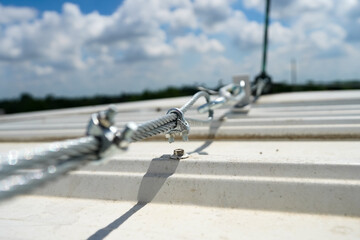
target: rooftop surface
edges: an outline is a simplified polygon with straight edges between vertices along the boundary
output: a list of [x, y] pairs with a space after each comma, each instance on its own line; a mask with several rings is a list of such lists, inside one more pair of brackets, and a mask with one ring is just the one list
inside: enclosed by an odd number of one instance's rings
[[[31, 193], [0, 203], [0, 239], [64, 239], [196, 239], [360, 239], [360, 91], [321, 92], [292, 93], [262, 96], [256, 104], [244, 109], [221, 109], [215, 112], [215, 117], [223, 120], [214, 121], [211, 125], [192, 126], [188, 142], [176, 141], [170, 145], [163, 136], [140, 142], [132, 143], [127, 152], [117, 154], [101, 164], [89, 164]], [[83, 136], [90, 114], [103, 109], [107, 106], [95, 106], [82, 108], [0, 116], [0, 152], [6, 152], [13, 149], [32, 148], [46, 144], [50, 141]], [[116, 121], [119, 127], [130, 121], [141, 123], [162, 116], [169, 108], [180, 107], [189, 97], [120, 104], [116, 104], [119, 111]], [[175, 148], [183, 148], [190, 158], [178, 160], [169, 158]], [[193, 109], [187, 116], [200, 117]]]

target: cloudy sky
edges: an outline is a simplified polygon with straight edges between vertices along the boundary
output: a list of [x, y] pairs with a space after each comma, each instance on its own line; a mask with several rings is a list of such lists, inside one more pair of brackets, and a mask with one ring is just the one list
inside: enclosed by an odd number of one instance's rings
[[[18, 97], [21, 92], [27, 92], [37, 96], [45, 96], [49, 94], [60, 96], [90, 96], [96, 94], [116, 94], [124, 92], [137, 92], [147, 89], [163, 88], [169, 85], [204, 83], [214, 87], [221, 78], [224, 83], [231, 82], [231, 75], [248, 73], [252, 77], [260, 71], [262, 37], [263, 31], [264, 0], [131, 0], [125, 1], [115, 0], [109, 1], [79, 0], [71, 2], [38, 0], [34, 1], [18, 0], [0, 1], [0, 98]], [[268, 71], [275, 81], [290, 81], [290, 59], [296, 59], [298, 70], [298, 82], [304, 82], [311, 78], [317, 81], [360, 78], [360, 0], [272, 0], [271, 12], [269, 62]]]

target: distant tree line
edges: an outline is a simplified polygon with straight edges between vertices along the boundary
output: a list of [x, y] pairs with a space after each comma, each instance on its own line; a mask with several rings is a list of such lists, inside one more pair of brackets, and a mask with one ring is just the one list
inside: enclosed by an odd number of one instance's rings
[[342, 81], [339, 80], [328, 83], [316, 83], [312, 80], [308, 80], [307, 83], [303, 84], [299, 84], [293, 85], [285, 83], [273, 83], [272, 88], [272, 93], [290, 92], [307, 91], [314, 91], [333, 90], [345, 90], [356, 89], [360, 89], [360, 80]]
[[28, 93], [22, 93], [19, 98], [13, 99], [0, 100], [0, 109], [3, 109], [3, 112], [7, 114], [23, 112], [38, 111], [43, 110], [56, 109], [76, 107], [96, 105], [126, 102], [144, 100], [163, 98], [177, 97], [181, 96], [192, 95], [197, 92], [197, 88], [194, 86], [184, 86], [182, 87], [169, 87], [156, 91], [145, 90], [141, 93], [125, 93], [117, 95], [98, 95], [91, 97], [58, 97], [49, 95], [44, 98], [35, 97]]
[[[125, 102], [175, 97], [192, 95], [198, 91], [196, 86], [183, 86], [181, 87], [168, 87], [164, 89], [151, 91], [152, 90], [146, 90], [141, 93], [125, 93], [117, 95], [99, 95], [91, 97], [58, 97], [49, 95], [44, 98], [33, 97], [30, 93], [23, 93], [19, 98], [13, 99], [0, 100], [0, 108], [6, 114], [44, 110], [76, 107]], [[292, 85], [285, 83], [274, 83], [272, 87], [272, 93], [290, 92], [297, 91], [308, 91], [337, 90], [360, 89], [360, 80], [355, 80], [351, 81], [337, 81], [329, 83], [316, 83], [312, 81], [309, 81], [305, 84]], [[215, 90], [219, 89], [222, 85], [218, 85]]]

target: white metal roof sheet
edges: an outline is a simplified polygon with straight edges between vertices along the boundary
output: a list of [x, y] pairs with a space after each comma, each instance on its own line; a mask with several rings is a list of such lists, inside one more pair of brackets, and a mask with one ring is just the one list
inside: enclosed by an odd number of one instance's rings
[[[338, 91], [283, 94], [264, 96], [246, 113], [235, 110], [228, 114], [225, 121], [214, 122], [211, 126], [192, 126], [189, 142], [146, 141], [131, 144], [128, 152], [116, 155], [102, 164], [85, 166], [35, 191], [29, 196], [22, 196], [0, 203], [0, 238], [9, 239], [64, 239], [104, 239], [192, 239], [196, 238], [217, 239], [326, 239], [360, 239], [360, 233], [360, 91]], [[84, 132], [90, 113], [104, 108], [104, 106], [21, 114], [0, 117], [0, 151], [5, 152], [11, 149], [31, 148], [44, 144], [33, 140], [47, 140], [81, 136]], [[144, 102], [119, 104], [120, 113], [116, 120], [120, 127], [128, 121], [144, 122], [162, 115], [168, 108], [182, 105], [188, 98], [177, 98]], [[183, 148], [189, 155], [189, 159], [173, 160], [168, 157], [175, 148]], [[226, 109], [221, 109], [217, 116], [226, 113]], [[198, 116], [195, 111], [189, 111], [193, 117]]]

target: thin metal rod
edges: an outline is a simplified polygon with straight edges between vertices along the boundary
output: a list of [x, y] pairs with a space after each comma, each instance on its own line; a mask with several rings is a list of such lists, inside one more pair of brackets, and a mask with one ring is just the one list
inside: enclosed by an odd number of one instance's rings
[[268, 30], [269, 20], [270, 4], [270, 0], [268, 0], [266, 1], [265, 18], [265, 27], [264, 31], [263, 48], [262, 66], [262, 73], [264, 73], [266, 72], [267, 56], [268, 36]]
[[199, 98], [204, 97], [205, 97], [205, 98], [208, 104], [210, 101], [210, 97], [209, 93], [208, 93], [204, 91], [200, 91], [198, 92], [194, 95], [193, 96], [189, 101], [180, 108], [180, 109], [184, 114]]

